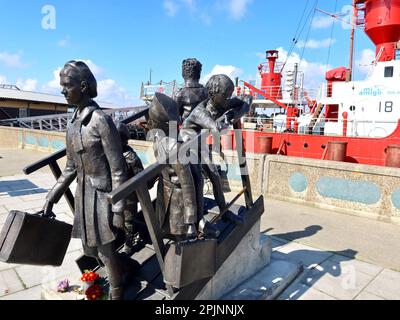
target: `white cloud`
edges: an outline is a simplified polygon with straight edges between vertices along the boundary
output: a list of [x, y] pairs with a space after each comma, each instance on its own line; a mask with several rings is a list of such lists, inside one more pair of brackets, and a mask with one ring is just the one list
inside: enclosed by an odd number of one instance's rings
[[300, 71], [304, 72], [304, 87], [312, 91], [317, 90], [320, 86], [325, 80], [325, 75], [326, 71], [331, 69], [331, 66], [322, 63], [316, 62], [310, 62], [304, 59], [300, 59], [300, 56], [296, 53], [292, 53], [287, 60], [288, 52], [281, 47], [277, 49], [279, 52], [279, 61], [287, 61], [285, 68], [286, 71], [290, 70], [294, 70], [294, 64], [297, 63]]
[[137, 105], [137, 99], [128, 93], [125, 88], [121, 87], [115, 80], [111, 79], [106, 79], [98, 82], [98, 96], [96, 99], [99, 101], [109, 102], [119, 107], [127, 107]]
[[35, 79], [28, 79], [24, 80], [20, 78], [18, 78], [16, 83], [17, 87], [22, 90], [27, 91], [35, 91], [37, 87], [38, 81]]
[[220, 74], [224, 74], [228, 76], [234, 81], [236, 77], [240, 77], [244, 71], [241, 69], [231, 65], [225, 66], [219, 65], [215, 65], [211, 72], [203, 77], [200, 82], [204, 84], [210, 79], [212, 75]]
[[0, 76], [0, 84], [8, 84], [8, 81], [6, 77], [1, 75]]
[[190, 13], [192, 18], [196, 20], [200, 20], [207, 25], [211, 25], [214, 15], [223, 12], [224, 14], [228, 13], [230, 17], [236, 20], [239, 20], [244, 17], [247, 11], [248, 6], [254, 1], [252, 0], [217, 0], [209, 1], [212, 3], [205, 4], [202, 1], [200, 6], [199, 3], [201, 1], [196, 0], [163, 0], [163, 6], [165, 11], [167, 15], [171, 17], [175, 17], [180, 11], [185, 11]]
[[181, 8], [188, 10], [191, 14], [193, 14], [197, 12], [197, 5], [195, 0], [164, 0], [163, 5], [166, 12], [168, 16], [172, 17], [176, 16], [176, 15]]
[[247, 6], [254, 0], [229, 0], [229, 11], [231, 15], [234, 19], [240, 19], [246, 14], [247, 8]]
[[364, 75], [368, 74], [371, 68], [372, 63], [375, 59], [375, 53], [373, 50], [369, 49], [364, 49], [361, 53], [361, 54], [360, 58], [355, 61], [355, 67], [358, 72], [363, 75]]
[[164, 0], [163, 6], [166, 11], [167, 15], [173, 17], [177, 14], [179, 7], [179, 6], [175, 1], [171, 0]]
[[82, 61], [87, 64], [87, 65], [90, 69], [96, 78], [99, 77], [103, 76], [104, 72], [104, 69], [98, 66], [90, 60], [76, 59], [74, 60], [81, 61]]
[[260, 58], [262, 59], [266, 59], [266, 53], [264, 52], [265, 53], [257, 52], [256, 51], [255, 55]]
[[10, 67], [22, 68], [26, 66], [22, 63], [21, 58], [21, 53], [11, 54], [7, 52], [0, 52], [0, 62], [2, 62], [5, 66]]
[[312, 27], [318, 29], [328, 28], [331, 27], [334, 21], [334, 18], [330, 16], [325, 15], [323, 16], [315, 16], [312, 22]]
[[[104, 69], [100, 67], [90, 60], [74, 59], [77, 60], [84, 61], [89, 67], [93, 73], [97, 81], [97, 85], [98, 97], [96, 97], [96, 101], [101, 102], [107, 102], [111, 103], [116, 106], [121, 107], [125, 107], [138, 105], [144, 104], [140, 102], [139, 98], [132, 96], [127, 92], [125, 88], [121, 87], [114, 79], [104, 77]], [[53, 79], [43, 86], [42, 85], [42, 90], [48, 93], [60, 95], [61, 93], [60, 78], [59, 74], [62, 68], [63, 67], [57, 67], [53, 72]]]
[[57, 46], [62, 47], [67, 47], [69, 44], [69, 38], [67, 35], [67, 37], [62, 39], [58, 41], [57, 42]]
[[60, 78], [59, 74], [62, 68], [63, 67], [57, 67], [57, 69], [53, 71], [53, 79], [48, 82], [44, 85], [42, 87], [42, 91], [43, 91], [50, 94], [55, 94], [60, 95], [61, 90], [60, 83]]
[[316, 40], [312, 39], [308, 40], [306, 44], [303, 40], [298, 41], [296, 45], [299, 48], [303, 48], [303, 47], [307, 48], [316, 49], [330, 47], [328, 46], [333, 45], [336, 41], [335, 39], [331, 39], [327, 38], [327, 39], [320, 40]]

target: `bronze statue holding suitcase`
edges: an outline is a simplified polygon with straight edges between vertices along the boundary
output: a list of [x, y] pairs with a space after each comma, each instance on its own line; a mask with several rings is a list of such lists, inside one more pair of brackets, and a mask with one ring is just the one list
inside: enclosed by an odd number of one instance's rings
[[75, 198], [75, 207], [72, 237], [81, 239], [85, 255], [98, 258], [103, 262], [106, 268], [110, 285], [110, 299], [121, 299], [123, 294], [123, 272], [129, 272], [129, 267], [123, 263], [114, 246], [116, 231], [112, 221], [117, 225], [124, 213], [125, 205], [125, 199], [112, 206], [107, 201], [107, 194], [127, 180], [126, 167], [119, 135], [112, 118], [104, 113], [93, 99], [97, 96], [97, 85], [95, 77], [85, 63], [78, 61], [68, 61], [60, 73], [60, 84], [63, 88], [62, 93], [69, 104], [77, 107], [72, 119], [67, 128], [66, 141], [67, 163], [65, 169], [55, 185], [46, 197], [47, 201], [44, 208], [44, 216], [51, 215], [52, 204], [57, 203], [73, 180], [77, 179], [77, 186]]

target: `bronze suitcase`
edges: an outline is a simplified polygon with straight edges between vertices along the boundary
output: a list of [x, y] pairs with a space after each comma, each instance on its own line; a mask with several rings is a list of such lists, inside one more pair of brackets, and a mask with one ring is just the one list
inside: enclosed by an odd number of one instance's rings
[[212, 277], [216, 271], [216, 257], [217, 239], [205, 239], [207, 240], [187, 241], [170, 244], [165, 256], [164, 267], [164, 282], [178, 289], [200, 280]]
[[38, 214], [31, 214], [24, 212], [14, 210], [9, 213], [0, 235], [0, 261], [11, 263], [33, 265], [41, 265], [60, 266], [62, 263], [71, 238], [72, 225], [53, 219], [45, 218]]

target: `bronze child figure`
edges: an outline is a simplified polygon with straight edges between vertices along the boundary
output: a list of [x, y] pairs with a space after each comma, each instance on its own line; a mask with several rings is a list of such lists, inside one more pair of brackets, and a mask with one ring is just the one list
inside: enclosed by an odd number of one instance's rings
[[169, 159], [170, 154], [180, 146], [180, 142], [175, 137], [169, 136], [169, 124], [174, 122], [176, 126], [180, 118], [177, 105], [175, 101], [164, 94], [156, 93], [149, 109], [148, 120], [149, 127], [152, 131], [153, 148], [158, 161], [167, 161], [168, 164], [166, 168], [162, 170], [159, 180], [157, 192], [157, 204], [156, 213], [158, 217], [160, 225], [165, 237], [168, 237], [176, 241], [181, 241], [189, 239], [196, 238], [198, 234], [196, 226], [198, 222], [195, 187], [193, 178], [189, 164], [183, 164], [177, 159]]
[[174, 98], [178, 105], [180, 115], [183, 121], [187, 118], [194, 108], [201, 102], [208, 98], [208, 94], [206, 90], [203, 85], [199, 83], [202, 68], [202, 64], [198, 60], [194, 58], [185, 59], [182, 63], [182, 76], [185, 82], [184, 87], [180, 89]]
[[91, 71], [84, 62], [76, 61], [68, 61], [60, 72], [60, 84], [62, 88], [62, 93], [69, 104], [77, 107], [71, 121], [68, 126], [66, 136], [66, 143], [67, 161], [65, 169], [55, 185], [46, 197], [47, 202], [44, 207], [44, 216], [52, 215], [53, 204], [58, 202], [70, 184], [77, 178], [77, 186], [75, 198], [75, 207], [72, 237], [81, 239], [85, 255], [98, 258], [104, 263], [107, 273], [110, 286], [110, 299], [115, 300], [123, 299], [123, 279], [124, 273], [129, 271], [128, 266], [123, 263], [115, 247], [116, 231], [113, 225], [113, 221], [118, 222], [123, 214], [125, 207], [125, 201], [121, 201], [114, 205], [110, 205], [107, 200], [107, 194], [122, 184], [127, 178], [126, 168], [118, 132], [110, 116], [104, 113], [93, 99], [97, 96], [97, 82]]
[[[129, 256], [133, 253], [133, 246], [136, 240], [134, 233], [134, 221], [137, 214], [138, 208], [138, 200], [135, 192], [127, 199], [126, 208], [124, 211], [124, 220], [119, 223], [120, 229], [124, 230], [125, 236], [125, 243], [122, 251]], [[128, 145], [128, 141], [130, 137], [129, 129], [124, 123], [120, 122], [115, 125], [120, 135], [122, 146], [123, 155], [127, 166], [127, 172], [128, 178], [132, 178], [140, 172], [144, 170], [143, 164], [140, 159], [137, 155], [135, 151]]]
[[[239, 121], [241, 116], [248, 112], [251, 101], [244, 101], [236, 97], [232, 98], [234, 90], [234, 84], [230, 78], [223, 74], [211, 76], [206, 85], [209, 98], [200, 103], [190, 114], [183, 123], [183, 131], [182, 135], [185, 142], [191, 136], [193, 136], [192, 132], [199, 133], [203, 128], [217, 132], [227, 128], [233, 121]], [[200, 150], [198, 150], [198, 165], [192, 165], [192, 169], [196, 182], [200, 191], [204, 183], [201, 172], [203, 171], [209, 178], [212, 184], [214, 196], [221, 213], [225, 209], [226, 203], [223, 191], [220, 175], [215, 165], [209, 161], [205, 161], [204, 157], [210, 157], [209, 153], [206, 155], [202, 155]], [[203, 194], [197, 191], [197, 199], [199, 208], [203, 206]], [[223, 116], [223, 121], [216, 121]], [[225, 216], [229, 218], [229, 211]], [[235, 219], [235, 217], [230, 218]]]

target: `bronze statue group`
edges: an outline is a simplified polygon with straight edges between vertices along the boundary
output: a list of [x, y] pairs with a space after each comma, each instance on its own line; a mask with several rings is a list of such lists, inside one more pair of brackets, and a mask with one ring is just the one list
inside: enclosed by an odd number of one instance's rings
[[[72, 237], [81, 239], [85, 255], [101, 259], [106, 269], [110, 286], [109, 296], [110, 300], [119, 300], [123, 298], [124, 287], [132, 272], [137, 269], [138, 264], [132, 259], [123, 259], [115, 247], [117, 232], [123, 230], [125, 237], [124, 253], [130, 256], [134, 242], [134, 218], [137, 213], [137, 198], [135, 194], [111, 206], [107, 200], [107, 194], [143, 170], [143, 165], [133, 149], [128, 145], [129, 133], [127, 126], [121, 123], [114, 124], [113, 120], [101, 110], [98, 104], [93, 100], [97, 95], [96, 79], [86, 64], [79, 61], [68, 61], [60, 72], [60, 85], [68, 104], [76, 106], [76, 110], [68, 126], [66, 136], [67, 163], [63, 173], [47, 196], [43, 216], [52, 216], [53, 203], [57, 203], [72, 182], [77, 179], [74, 219]], [[202, 66], [196, 59], [185, 59], [182, 65], [182, 75], [185, 81], [184, 87], [171, 98], [162, 94], [156, 94], [149, 108], [147, 123], [153, 133], [151, 137], [156, 158], [169, 159], [169, 155], [202, 130], [206, 129], [218, 132], [226, 128], [249, 110], [251, 99], [232, 98], [234, 87], [232, 80], [226, 75], [215, 75], [210, 78], [205, 87], [199, 83]], [[224, 210], [226, 203], [218, 170], [210, 161], [203, 162], [200, 147], [192, 151], [196, 160], [189, 163], [183, 163], [178, 159], [169, 162], [158, 178], [156, 212], [159, 224], [164, 236], [175, 241], [184, 241], [208, 236], [217, 238], [218, 232], [203, 216], [204, 207], [203, 192], [203, 173], [212, 181], [214, 196], [220, 211]], [[170, 123], [176, 123], [177, 136], [171, 136], [170, 131]], [[226, 219], [236, 220], [235, 216], [226, 215]]]

